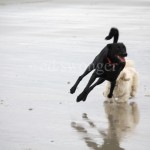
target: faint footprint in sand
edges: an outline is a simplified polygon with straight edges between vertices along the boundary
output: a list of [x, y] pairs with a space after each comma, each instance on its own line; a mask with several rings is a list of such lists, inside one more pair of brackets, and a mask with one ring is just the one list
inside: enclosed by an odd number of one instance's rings
[[72, 82], [68, 81], [67, 84], [70, 84]]
[[2, 100], [1, 99], [0, 104], [3, 104], [4, 100]]
[[143, 96], [147, 97], [150, 97], [150, 94], [146, 94]]

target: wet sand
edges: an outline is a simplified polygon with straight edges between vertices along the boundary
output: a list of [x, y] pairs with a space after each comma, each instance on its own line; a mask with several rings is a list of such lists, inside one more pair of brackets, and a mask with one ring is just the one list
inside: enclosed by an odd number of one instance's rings
[[[0, 72], [0, 149], [5, 150], [58, 150], [62, 149], [67, 150], [73, 149], [86, 150], [136, 150], [148, 150], [150, 146], [149, 113], [150, 115], [150, 82], [149, 78], [150, 52], [150, 47], [149, 43], [150, 39], [150, 8], [147, 1], [140, 6], [141, 3], [134, 3], [126, 5], [123, 4], [115, 5], [111, 3], [82, 3], [78, 4], [56, 3], [46, 2], [15, 3], [11, 4], [5, 3], [0, 3]], [[82, 81], [74, 95], [69, 94], [69, 90], [76, 80], [86, 67], [108, 42], [104, 38], [112, 26], [118, 27], [120, 31], [120, 36], [119, 40], [125, 43], [130, 58], [134, 60], [140, 79], [138, 93], [135, 99], [131, 100], [126, 104], [106, 103], [103, 94], [105, 84], [100, 85], [92, 91], [85, 102], [76, 103], [76, 97], [84, 88], [90, 76], [89, 75]]]

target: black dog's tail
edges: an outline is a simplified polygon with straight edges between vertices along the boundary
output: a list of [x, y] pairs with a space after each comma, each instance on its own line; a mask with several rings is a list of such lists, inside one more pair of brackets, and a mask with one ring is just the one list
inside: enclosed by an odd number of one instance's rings
[[119, 32], [117, 28], [111, 28], [109, 34], [109, 35], [104, 39], [109, 40], [114, 37], [114, 39], [113, 43], [117, 43], [118, 41], [119, 36]]

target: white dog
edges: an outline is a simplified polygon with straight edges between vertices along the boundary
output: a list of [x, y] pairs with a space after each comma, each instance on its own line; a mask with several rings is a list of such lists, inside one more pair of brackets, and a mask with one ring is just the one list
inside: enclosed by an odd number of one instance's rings
[[[118, 98], [118, 102], [127, 102], [129, 98], [131, 98], [135, 97], [136, 93], [137, 93], [138, 83], [138, 74], [134, 66], [134, 62], [131, 60], [126, 60], [126, 65], [125, 67], [121, 72], [116, 81], [116, 85], [114, 89], [113, 96], [115, 99], [116, 101]], [[110, 90], [110, 82], [107, 82], [105, 91], [104, 92], [104, 96], [107, 97], [106, 94], [107, 96]]]

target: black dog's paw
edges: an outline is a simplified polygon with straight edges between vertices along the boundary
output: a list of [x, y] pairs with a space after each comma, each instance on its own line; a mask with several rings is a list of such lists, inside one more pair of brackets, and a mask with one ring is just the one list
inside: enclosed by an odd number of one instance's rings
[[88, 95], [86, 95], [82, 100], [82, 101], [86, 101]]
[[86, 93], [87, 92], [83, 92], [77, 97], [76, 101], [78, 102], [83, 101], [85, 101], [87, 96]]
[[83, 100], [78, 96], [76, 100], [76, 102], [79, 102]]
[[70, 93], [73, 94], [75, 93], [76, 89], [76, 87], [72, 87], [70, 90]]
[[76, 102], [78, 102], [82, 101], [82, 100], [78, 98], [77, 97]]
[[76, 100], [76, 102], [78, 102], [82, 101], [82, 97], [79, 95]]
[[108, 96], [108, 98], [112, 98], [113, 94], [108, 94], [107, 98]]

